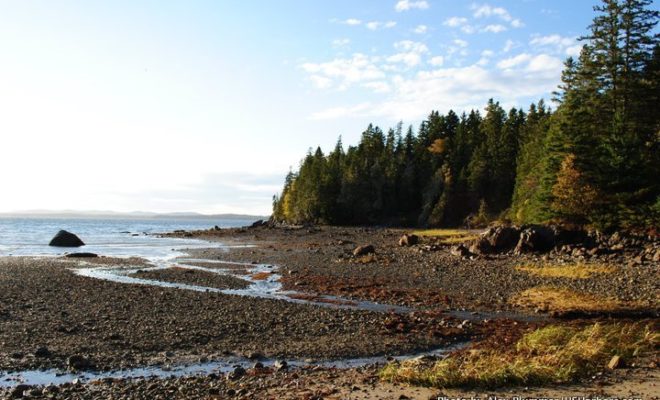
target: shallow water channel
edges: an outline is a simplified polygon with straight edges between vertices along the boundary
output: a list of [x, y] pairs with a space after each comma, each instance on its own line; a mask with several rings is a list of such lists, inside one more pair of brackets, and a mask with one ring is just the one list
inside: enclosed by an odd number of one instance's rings
[[[185, 257], [179, 253], [170, 257], [155, 257], [147, 258], [151, 266], [104, 266], [100, 267], [89, 262], [81, 261], [78, 267], [72, 269], [73, 273], [81, 276], [126, 284], [146, 285], [202, 292], [211, 292], [258, 298], [274, 299], [301, 304], [309, 304], [324, 307], [381, 312], [404, 313], [414, 311], [412, 308], [366, 301], [360, 301], [325, 295], [310, 296], [300, 292], [283, 290], [277, 267], [269, 264], [257, 264]], [[256, 361], [238, 357], [228, 357], [218, 361], [204, 362], [170, 366], [154, 366], [105, 372], [73, 372], [62, 370], [33, 370], [10, 372], [0, 370], [0, 387], [10, 387], [19, 384], [37, 385], [62, 384], [76, 380], [83, 382], [111, 378], [133, 379], [150, 377], [159, 378], [190, 376], [229, 372], [238, 366], [245, 368], [251, 367]], [[247, 281], [249, 285], [243, 289], [224, 289], [134, 277], [138, 271], [146, 271], [173, 268], [188, 269], [229, 276]], [[319, 366], [324, 367], [351, 368], [386, 362], [386, 356], [370, 357], [326, 361], [303, 361], [298, 359], [284, 360], [291, 367]], [[447, 314], [457, 318], [471, 320], [520, 317], [512, 314], [498, 313], [481, 313], [455, 311]], [[454, 350], [463, 343], [414, 354], [403, 355], [395, 358], [400, 359], [426, 355], [431, 356], [440, 356]], [[273, 366], [275, 359], [258, 360], [266, 367]]]

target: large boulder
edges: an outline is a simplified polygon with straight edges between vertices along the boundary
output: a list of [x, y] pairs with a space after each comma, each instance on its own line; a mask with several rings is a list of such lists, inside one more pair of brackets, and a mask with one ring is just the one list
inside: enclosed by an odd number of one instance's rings
[[53, 238], [50, 242], [48, 246], [65, 247], [78, 247], [86, 245], [78, 236], [65, 230], [60, 230]]
[[470, 248], [470, 252], [478, 254], [495, 253], [500, 253], [508, 251], [514, 248], [519, 241], [520, 233], [520, 229], [515, 227], [507, 226], [498, 226], [487, 229], [476, 241]]
[[551, 228], [543, 226], [530, 226], [523, 229], [519, 236], [519, 240], [514, 251], [516, 254], [520, 254], [530, 252], [543, 252], [550, 251], [555, 245], [555, 232]]

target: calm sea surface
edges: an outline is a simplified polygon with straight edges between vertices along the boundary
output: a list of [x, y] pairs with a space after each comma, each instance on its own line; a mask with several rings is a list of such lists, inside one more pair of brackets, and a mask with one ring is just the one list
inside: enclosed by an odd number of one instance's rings
[[[111, 256], [138, 256], [152, 259], [170, 257], [178, 248], [203, 247], [207, 242], [196, 240], [160, 238], [152, 234], [181, 230], [207, 229], [214, 226], [229, 227], [246, 226], [255, 221], [251, 219], [179, 219], [111, 219], [23, 218], [0, 218], [0, 256], [17, 255], [59, 255], [70, 252], [82, 251]], [[87, 245], [79, 248], [61, 248], [48, 246], [49, 241], [61, 229], [74, 233], [80, 237]]]

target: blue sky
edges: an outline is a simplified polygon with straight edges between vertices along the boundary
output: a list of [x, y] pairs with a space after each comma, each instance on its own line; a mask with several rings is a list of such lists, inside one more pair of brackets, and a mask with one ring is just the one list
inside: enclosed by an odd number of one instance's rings
[[580, 51], [576, 38], [586, 32], [596, 0], [568, 1], [564, 0], [454, 1], [443, 0], [279, 1], [24, 1], [0, 1], [0, 170], [4, 171], [4, 187], [0, 211], [44, 209], [183, 211], [269, 213], [271, 196], [278, 191], [289, 166], [296, 166], [309, 147], [331, 148], [341, 133], [345, 144], [353, 144], [370, 121], [387, 128], [400, 120], [416, 126], [431, 110], [482, 108], [491, 96], [507, 107], [524, 105], [548, 96], [558, 83], [563, 59]]

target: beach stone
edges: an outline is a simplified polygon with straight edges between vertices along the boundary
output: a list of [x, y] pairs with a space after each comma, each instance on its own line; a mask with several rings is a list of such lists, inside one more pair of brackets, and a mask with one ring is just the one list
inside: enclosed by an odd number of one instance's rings
[[80, 355], [73, 355], [68, 357], [66, 361], [67, 366], [72, 369], [77, 370], [82, 370], [91, 368], [93, 366], [92, 362], [88, 359]]
[[403, 247], [406, 246], [412, 246], [418, 244], [419, 240], [419, 236], [412, 234], [404, 234], [399, 240], [398, 244]]
[[78, 236], [65, 230], [60, 230], [51, 240], [49, 243], [49, 246], [62, 247], [78, 247], [86, 245]]
[[34, 356], [40, 358], [49, 358], [51, 355], [51, 353], [47, 347], [43, 346], [37, 348], [34, 353]]
[[242, 366], [236, 366], [232, 372], [231, 372], [227, 375], [227, 379], [232, 380], [236, 380], [240, 378], [245, 375], [246, 371]]
[[31, 386], [23, 384], [18, 384], [20, 385], [16, 385], [11, 391], [10, 394], [10, 398], [14, 398], [14, 399], [18, 398], [22, 398], [24, 397], [24, 393], [32, 388]]
[[359, 246], [353, 250], [353, 255], [356, 256], [361, 256], [373, 253], [375, 252], [374, 246], [369, 244], [370, 245], [365, 245]]
[[470, 255], [471, 255], [471, 253], [469, 249], [465, 246], [463, 244], [451, 247], [450, 252], [453, 256], [462, 257], [466, 257]]

